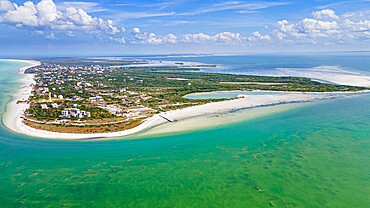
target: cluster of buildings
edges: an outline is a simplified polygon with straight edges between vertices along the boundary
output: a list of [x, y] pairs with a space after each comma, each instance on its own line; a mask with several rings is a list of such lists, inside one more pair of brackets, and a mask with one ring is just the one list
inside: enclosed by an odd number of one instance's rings
[[90, 112], [82, 111], [80, 109], [76, 108], [66, 108], [60, 113], [62, 114], [61, 117], [73, 117], [80, 118], [87, 117], [91, 117], [91, 116]]
[[[82, 111], [76, 107], [78, 107], [77, 103], [76, 105], [75, 103], [74, 108], [66, 108], [61, 112], [61, 116], [59, 117], [73, 117], [80, 118], [87, 117], [91, 117], [91, 116], [90, 112], [84, 111]], [[50, 107], [46, 104], [41, 104], [40, 107], [42, 109], [53, 109], [60, 108], [60, 106], [56, 103], [52, 103]]]

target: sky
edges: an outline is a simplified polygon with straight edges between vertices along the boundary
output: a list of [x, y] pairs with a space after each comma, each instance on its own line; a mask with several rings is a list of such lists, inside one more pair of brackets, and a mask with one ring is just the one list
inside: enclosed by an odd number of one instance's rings
[[28, 56], [74, 56], [107, 55], [168, 54], [222, 54], [266, 52], [344, 51], [368, 51], [370, 47], [370, 0], [351, 0], [347, 1], [325, 0], [285, 0], [265, 1], [249, 0], [241, 1], [209, 0], [175, 0], [171, 1], [153, 0], [124, 0], [76, 1], [42, 0], [29, 1], [13, 0], [0, 0], [0, 56], [5, 57]]

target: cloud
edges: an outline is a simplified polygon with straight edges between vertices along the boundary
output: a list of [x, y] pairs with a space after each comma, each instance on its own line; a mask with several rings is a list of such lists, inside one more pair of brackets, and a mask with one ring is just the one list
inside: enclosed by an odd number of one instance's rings
[[116, 19], [123, 19], [121, 20], [130, 19], [148, 18], [150, 17], [159, 17], [175, 15], [175, 13], [173, 12], [154, 13], [137, 12], [120, 12], [120, 13], [113, 15], [110, 16], [111, 18]]
[[361, 32], [362, 31], [370, 31], [370, 21], [368, 20], [361, 21], [355, 22], [351, 21], [347, 19], [344, 22], [344, 26], [350, 30], [353, 31]]
[[244, 45], [245, 39], [238, 33], [224, 32], [223, 32], [213, 35], [209, 35], [202, 33], [192, 34], [188, 34], [182, 35], [181, 40], [181, 42], [186, 43], [199, 43], [203, 44], [212, 43], [226, 44], [235, 45]]
[[17, 26], [18, 27], [34, 28], [38, 30], [42, 29], [63, 31], [67, 30], [72, 31], [82, 31], [90, 33], [102, 33], [112, 34], [120, 32], [113, 24], [111, 20], [106, 21], [100, 18], [90, 16], [87, 12], [82, 9], [78, 9], [74, 7], [68, 7], [63, 11], [58, 9], [54, 2], [51, 0], [42, 0], [36, 5], [30, 1], [25, 2], [23, 5], [18, 6], [17, 4], [13, 3], [13, 7], [10, 6], [10, 1], [6, 0], [1, 0], [1, 11], [8, 9], [4, 12], [0, 13], [0, 23], [4, 23]]
[[122, 45], [123, 45], [127, 42], [126, 41], [124, 37], [117, 38], [109, 37], [110, 40], [116, 42], [117, 42]]
[[246, 39], [250, 42], [255, 42], [259, 41], [258, 42], [262, 40], [267, 40], [267, 41], [271, 40], [271, 36], [269, 35], [261, 35], [259, 31], [254, 31], [256, 32], [253, 32], [251, 37], [250, 37]]
[[313, 15], [315, 19], [339, 19], [339, 18], [335, 13], [335, 11], [328, 9], [322, 9], [324, 10], [312, 12], [312, 16]]
[[3, 12], [9, 11], [11, 10], [15, 10], [15, 7], [14, 6], [10, 1], [6, 0], [0, 0], [0, 13]]
[[211, 5], [210, 7], [197, 10], [192, 12], [186, 12], [177, 14], [180, 15], [197, 15], [206, 13], [223, 11], [230, 10], [235, 10], [240, 13], [250, 13], [256, 10], [258, 10], [276, 6], [288, 5], [290, 3], [286, 2], [265, 2], [247, 3], [236, 1], [227, 1], [225, 2]]
[[134, 34], [138, 34], [141, 33], [139, 28], [134, 28], [130, 31]]
[[[333, 10], [326, 9], [319, 11], [313, 12], [315, 19], [305, 18], [297, 23], [291, 23], [286, 20], [279, 21], [275, 24], [275, 28], [272, 33], [272, 36], [278, 40], [297, 44], [302, 43], [312, 43], [316, 44], [320, 43], [329, 44], [354, 43], [370, 38], [369, 29], [370, 31], [370, 21], [363, 15], [358, 15], [354, 13], [350, 15], [345, 15], [340, 18], [335, 13]], [[347, 19], [351, 17], [356, 18], [366, 18], [358, 21]], [[337, 21], [331, 21], [327, 19], [335, 19]], [[317, 20], [319, 19], [325, 19], [327, 20]]]
[[177, 36], [173, 34], [169, 34], [162, 36], [157, 36], [157, 35], [153, 33], [141, 32], [139, 28], [134, 28], [131, 30], [131, 34], [134, 36], [129, 37], [129, 40], [131, 44], [150, 44], [154, 45], [165, 44], [174, 44], [178, 42], [178, 38]]
[[56, 38], [54, 33], [51, 33], [45, 37], [48, 39], [53, 40], [58, 39]]
[[75, 1], [73, 2], [63, 2], [63, 3], [58, 5], [59, 8], [61, 9], [65, 9], [69, 7], [73, 7], [75, 8], [82, 9], [87, 12], [89, 13], [105, 11], [109, 10], [101, 7], [100, 8], [100, 4], [95, 2], [83, 2]]

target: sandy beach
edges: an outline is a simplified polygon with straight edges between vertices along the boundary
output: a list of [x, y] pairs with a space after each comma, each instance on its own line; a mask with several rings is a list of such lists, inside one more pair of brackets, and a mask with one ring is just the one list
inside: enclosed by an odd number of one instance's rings
[[29, 68], [40, 65], [40, 62], [31, 60], [27, 60], [5, 59], [0, 59], [1, 60], [19, 62], [28, 63], [30, 66], [20, 68], [18, 72], [22, 77], [18, 82], [22, 83], [21, 84], [20, 89], [15, 95], [15, 99], [8, 103], [6, 107], [6, 111], [3, 116], [3, 122], [6, 127], [11, 130], [15, 132], [20, 132], [19, 128], [22, 128], [23, 120], [21, 117], [26, 109], [30, 106], [26, 103], [21, 103], [17, 104], [17, 100], [27, 100], [32, 90], [32, 86], [31, 85], [35, 83], [33, 74], [25, 74], [25, 71]]

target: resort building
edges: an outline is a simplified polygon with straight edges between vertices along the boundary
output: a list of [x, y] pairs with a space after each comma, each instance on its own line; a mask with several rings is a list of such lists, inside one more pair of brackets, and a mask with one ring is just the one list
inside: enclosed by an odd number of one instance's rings
[[87, 117], [91, 117], [91, 116], [90, 112], [82, 111], [80, 109], [76, 108], [66, 108], [61, 112], [62, 116], [60, 117], [73, 117], [80, 118]]

